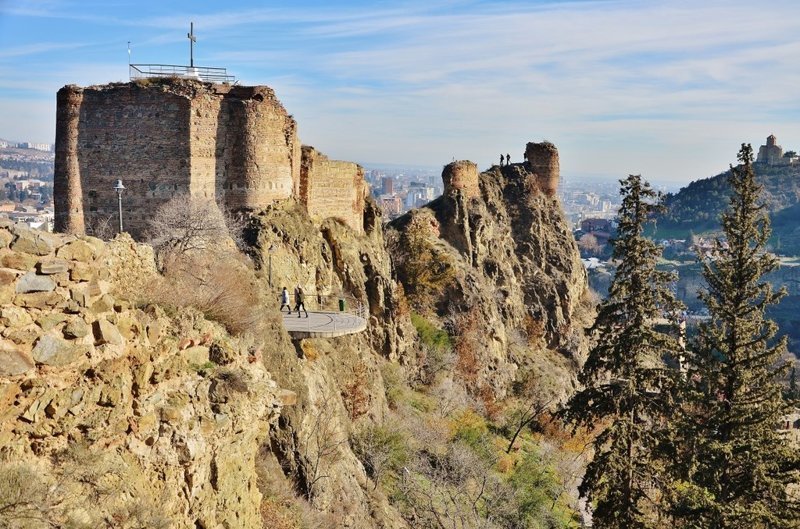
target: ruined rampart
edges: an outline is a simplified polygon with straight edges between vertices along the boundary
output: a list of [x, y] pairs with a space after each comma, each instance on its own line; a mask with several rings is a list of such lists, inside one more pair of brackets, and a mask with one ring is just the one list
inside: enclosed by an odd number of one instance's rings
[[530, 170], [535, 176], [535, 180], [531, 182], [531, 187], [538, 187], [538, 189], [548, 196], [554, 196], [557, 190], [559, 179], [559, 158], [557, 148], [551, 142], [544, 142], [538, 143], [530, 142], [526, 144], [525, 157]]
[[480, 193], [479, 186], [478, 169], [476, 163], [469, 161], [455, 161], [445, 166], [442, 175], [445, 195], [451, 195], [456, 191], [460, 191], [468, 198], [478, 197]]
[[364, 180], [363, 168], [355, 163], [328, 159], [328, 157], [309, 146], [303, 146], [299, 197], [312, 219], [338, 218], [358, 233], [363, 233], [363, 213], [367, 190]]
[[100, 223], [116, 222], [117, 196], [112, 186], [120, 178], [126, 187], [123, 196], [123, 215], [126, 231], [141, 237], [149, 217], [157, 207], [177, 194], [188, 194], [212, 198], [234, 210], [262, 208], [274, 201], [295, 196], [299, 188], [300, 150], [295, 124], [268, 86], [244, 87], [168, 79], [140, 81], [82, 88], [72, 85], [61, 88], [57, 98], [57, 154], [55, 180], [56, 231], [80, 234]]

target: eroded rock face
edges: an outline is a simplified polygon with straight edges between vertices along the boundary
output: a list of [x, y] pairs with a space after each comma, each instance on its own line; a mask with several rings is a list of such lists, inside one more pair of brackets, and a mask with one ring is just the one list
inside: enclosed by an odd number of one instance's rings
[[[420, 209], [412, 211], [390, 224], [398, 242], [392, 246], [400, 280], [407, 285], [416, 280], [410, 276], [412, 257], [406, 254], [407, 238], [412, 231], [423, 238], [453, 269], [453, 278], [430, 306], [457, 335], [472, 336], [470, 348], [476, 351], [478, 383], [491, 388], [498, 399], [506, 395], [518, 369], [531, 368], [549, 371], [550, 375], [559, 379], [566, 392], [585, 351], [583, 327], [586, 322], [580, 306], [587, 292], [587, 280], [576, 246], [557, 199], [553, 197], [553, 186], [557, 181], [558, 156], [552, 144], [528, 144], [526, 152], [537, 164], [528, 162], [502, 167], [495, 166], [479, 175], [480, 194], [449, 185], [449, 192]], [[466, 166], [465, 162], [455, 162], [445, 167], [442, 178], [452, 181], [452, 174]]]

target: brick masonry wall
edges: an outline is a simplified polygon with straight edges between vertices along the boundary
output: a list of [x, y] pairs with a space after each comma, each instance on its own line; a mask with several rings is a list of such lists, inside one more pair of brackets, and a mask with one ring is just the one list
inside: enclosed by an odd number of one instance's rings
[[342, 221], [358, 233], [363, 233], [363, 215], [367, 190], [362, 167], [352, 162], [330, 160], [312, 147], [302, 146], [300, 198], [312, 219], [319, 220], [332, 217]]
[[232, 209], [258, 209], [275, 201], [298, 195], [300, 175], [300, 148], [295, 123], [268, 87], [235, 87], [182, 80], [154, 80], [81, 88], [70, 86], [59, 91], [57, 117], [57, 149], [55, 199], [58, 231], [77, 233], [109, 219], [116, 223], [117, 197], [113, 187], [117, 179], [122, 179], [126, 189], [123, 195], [123, 217], [126, 230], [136, 237], [142, 237], [148, 219], [157, 208], [175, 195], [188, 193], [218, 200]]

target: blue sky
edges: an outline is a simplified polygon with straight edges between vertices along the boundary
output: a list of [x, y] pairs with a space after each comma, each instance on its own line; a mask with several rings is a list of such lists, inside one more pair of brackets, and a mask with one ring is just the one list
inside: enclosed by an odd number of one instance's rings
[[519, 162], [526, 142], [548, 139], [560, 148], [563, 175], [617, 177], [639, 172], [652, 181], [687, 181], [716, 174], [734, 160], [740, 142], [759, 144], [772, 132], [786, 149], [800, 150], [800, 66], [800, 11], [795, 1], [775, 0], [767, 4], [740, 0], [676, 1], [443, 1], [369, 2], [365, 1], [287, 2], [128, 1], [0, 0], [0, 138], [53, 142], [56, 90], [66, 84], [85, 85], [127, 80], [127, 42], [131, 42], [133, 63], [188, 64], [188, 22], [196, 24], [195, 64], [226, 67], [244, 84], [269, 84], [298, 121], [300, 138], [332, 157], [360, 162], [439, 166], [453, 159], [471, 159], [484, 168], [508, 151]]

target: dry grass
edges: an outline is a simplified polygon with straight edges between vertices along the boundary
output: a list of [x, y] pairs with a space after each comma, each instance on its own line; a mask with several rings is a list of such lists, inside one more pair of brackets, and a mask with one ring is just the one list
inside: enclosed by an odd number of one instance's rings
[[259, 333], [267, 319], [271, 317], [264, 308], [264, 304], [260, 297], [256, 278], [252, 270], [234, 254], [224, 256], [202, 252], [196, 252], [170, 261], [163, 274], [152, 282], [146, 290], [145, 301], [170, 307], [193, 307], [200, 311], [210, 320], [219, 322], [232, 334]]

